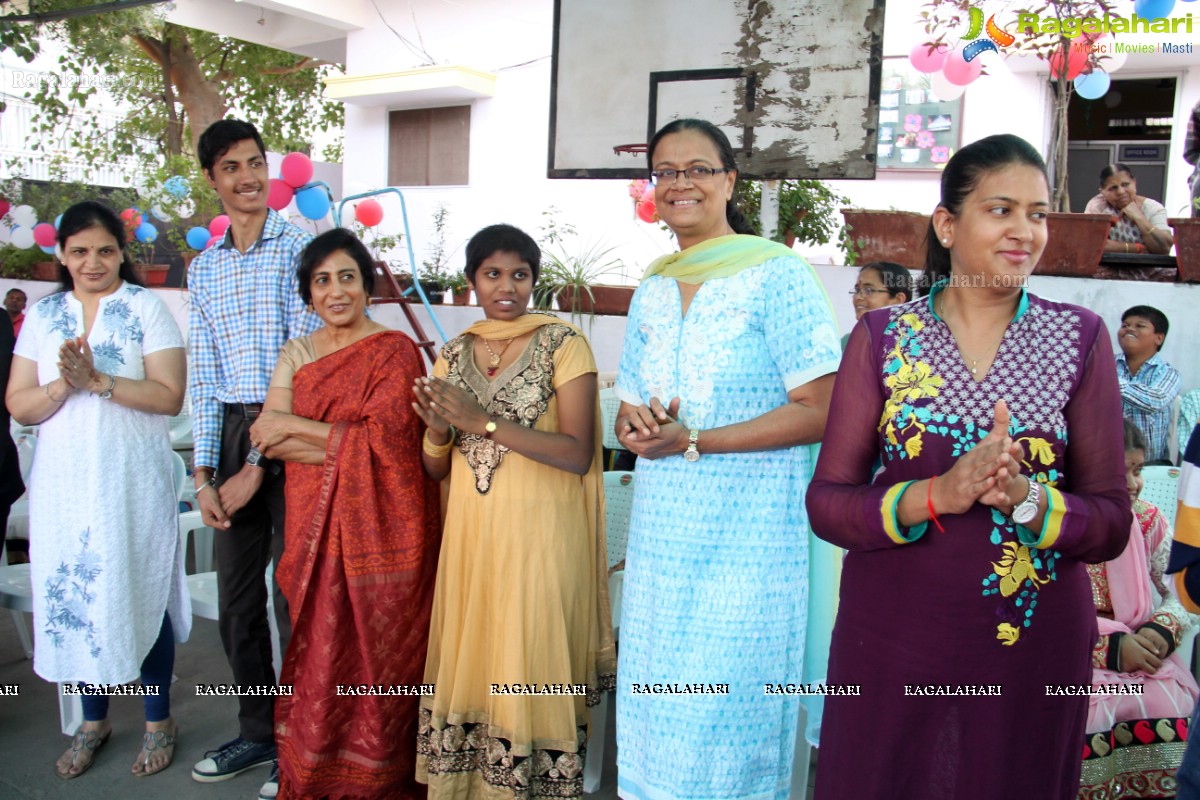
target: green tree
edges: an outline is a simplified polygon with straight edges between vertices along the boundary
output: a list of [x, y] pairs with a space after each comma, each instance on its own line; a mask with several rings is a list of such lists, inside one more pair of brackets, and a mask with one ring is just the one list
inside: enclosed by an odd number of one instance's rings
[[[341, 68], [322, 61], [170, 23], [160, 5], [92, 13], [82, 12], [90, 5], [79, 0], [42, 0], [24, 22], [0, 15], [0, 46], [29, 61], [40, 51], [39, 37], [54, 40], [63, 47], [56, 81], [43, 81], [25, 94], [39, 109], [38, 130], [42, 142], [60, 144], [97, 163], [113, 163], [129, 156], [142, 163], [161, 163], [163, 157], [192, 156], [200, 134], [210, 123], [232, 114], [256, 123], [269, 149], [308, 151], [315, 131], [342, 128], [342, 104], [323, 99], [323, 78]], [[103, 89], [131, 109], [115, 127], [98, 126], [92, 114]], [[329, 160], [340, 160], [340, 143], [321, 155]]]

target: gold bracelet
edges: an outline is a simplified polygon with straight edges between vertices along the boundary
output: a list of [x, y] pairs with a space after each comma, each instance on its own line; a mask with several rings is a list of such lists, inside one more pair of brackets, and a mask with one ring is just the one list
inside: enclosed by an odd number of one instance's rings
[[439, 445], [432, 442], [429, 435], [429, 430], [426, 429], [423, 439], [423, 449], [424, 453], [434, 458], [443, 458], [448, 456], [453, 447], [454, 443], [453, 428], [450, 432], [450, 438], [445, 444]]

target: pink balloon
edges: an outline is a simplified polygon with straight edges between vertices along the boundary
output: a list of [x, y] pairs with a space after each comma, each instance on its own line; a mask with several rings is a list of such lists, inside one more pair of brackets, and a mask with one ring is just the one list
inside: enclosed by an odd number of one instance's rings
[[638, 203], [636, 209], [637, 216], [644, 222], [649, 223], [653, 223], [659, 221], [655, 202], [652, 197], [648, 200], [644, 200]]
[[35, 243], [42, 247], [53, 247], [57, 239], [56, 231], [52, 223], [41, 223], [33, 228], [33, 234]]
[[11, 207], [11, 203], [6, 199], [0, 197], [0, 218], [7, 214]]
[[355, 209], [355, 216], [358, 222], [367, 227], [372, 227], [379, 224], [383, 217], [383, 210], [381, 205], [377, 200], [371, 199], [367, 199], [358, 203]]
[[222, 236], [212, 236], [205, 245], [204, 249], [206, 250], [221, 242], [223, 238]]
[[280, 173], [282, 179], [294, 189], [306, 185], [313, 177], [313, 166], [309, 156], [296, 152], [292, 152], [285, 156], [281, 164]]
[[948, 48], [944, 45], [939, 45], [931, 51], [925, 44], [918, 44], [910, 51], [909, 60], [913, 67], [919, 72], [929, 74], [942, 69], [947, 57]]
[[230, 224], [230, 219], [226, 214], [221, 214], [213, 219], [208, 227], [210, 235], [214, 237], [223, 237]]
[[953, 50], [946, 56], [942, 71], [948, 81], [954, 85], [967, 86], [980, 76], [982, 69], [982, 60], [977, 58], [969, 62], [965, 61], [961, 50]]
[[269, 190], [267, 203], [270, 208], [278, 212], [283, 211], [291, 202], [294, 195], [294, 188], [282, 180], [278, 179], [271, 179], [269, 183]]

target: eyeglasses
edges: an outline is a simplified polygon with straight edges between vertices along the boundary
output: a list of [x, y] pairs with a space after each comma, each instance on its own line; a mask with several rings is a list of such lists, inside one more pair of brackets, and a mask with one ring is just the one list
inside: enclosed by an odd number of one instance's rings
[[860, 294], [865, 295], [869, 300], [874, 294], [888, 293], [888, 290], [884, 288], [877, 288], [866, 286], [856, 287], [848, 292], [849, 295], [856, 296]]
[[731, 171], [727, 168], [716, 169], [700, 165], [694, 165], [685, 170], [667, 169], [654, 170], [650, 173], [652, 183], [656, 184], [663, 183], [669, 185], [673, 184], [682, 176], [687, 178], [690, 183], [704, 182], [712, 179], [714, 175]]

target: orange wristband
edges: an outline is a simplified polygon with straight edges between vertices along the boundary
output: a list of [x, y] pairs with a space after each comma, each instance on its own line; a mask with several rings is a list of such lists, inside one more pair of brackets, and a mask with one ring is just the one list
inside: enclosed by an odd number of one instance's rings
[[929, 481], [927, 493], [927, 508], [930, 518], [934, 523], [940, 533], [944, 533], [945, 531], [938, 518], [932, 502], [932, 489], [936, 476], [932, 476]]

